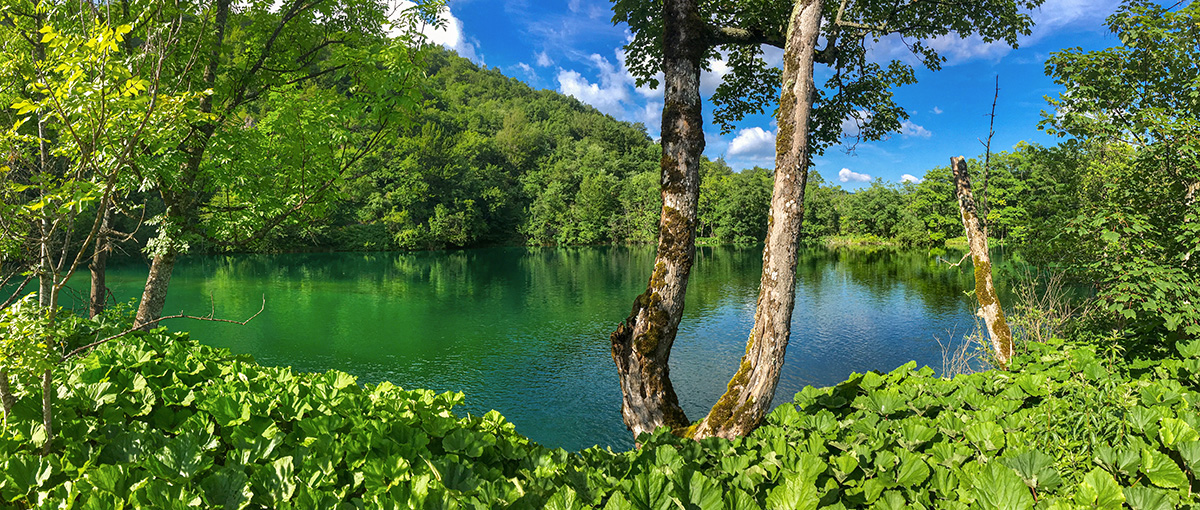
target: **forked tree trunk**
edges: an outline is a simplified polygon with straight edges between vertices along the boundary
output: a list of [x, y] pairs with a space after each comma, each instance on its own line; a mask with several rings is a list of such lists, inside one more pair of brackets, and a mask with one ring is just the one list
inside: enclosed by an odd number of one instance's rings
[[730, 438], [746, 434], [755, 428], [769, 410], [778, 381], [790, 335], [790, 327], [795, 295], [795, 271], [797, 260], [797, 241], [802, 224], [804, 196], [809, 160], [809, 118], [815, 94], [813, 71], [815, 49], [820, 27], [822, 0], [801, 0], [796, 2], [788, 27], [784, 61], [783, 89], [779, 105], [776, 150], [776, 168], [768, 231], [763, 254], [763, 268], [754, 324], [748, 339], [746, 352], [726, 391], [706, 417], [698, 423], [690, 435], [696, 438], [715, 436]]
[[684, 298], [695, 251], [696, 214], [699, 192], [699, 159], [705, 145], [699, 88], [701, 62], [706, 45], [704, 26], [699, 16], [696, 0], [665, 0], [663, 5], [664, 23], [664, 54], [663, 63], [665, 94], [662, 129], [661, 192], [663, 203], [655, 265], [647, 290], [636, 299], [630, 315], [611, 336], [613, 359], [617, 367], [623, 396], [622, 417], [635, 437], [664, 425], [676, 428], [686, 427], [688, 423], [669, 378], [668, 358], [684, 308]]
[[980, 305], [977, 315], [984, 320], [995, 357], [1001, 368], [1006, 368], [1013, 354], [1013, 343], [1010, 329], [1007, 324], [994, 287], [986, 232], [971, 190], [971, 185], [967, 166], [964, 158], [960, 156], [951, 159], [957, 195], [962, 219], [973, 263], [975, 279], [975, 293]]
[[168, 251], [153, 258], [144, 290], [135, 319], [134, 327], [143, 330], [150, 330], [157, 326], [158, 321], [161, 317], [171, 277], [177, 256], [173, 249], [168, 249]]
[[111, 217], [111, 205], [106, 200], [101, 206], [105, 208], [101, 225], [97, 233], [92, 261], [89, 265], [91, 280], [89, 312], [89, 317], [95, 317], [103, 313], [106, 305], [107, 292], [106, 281], [106, 268], [108, 253], [110, 248], [109, 225]]

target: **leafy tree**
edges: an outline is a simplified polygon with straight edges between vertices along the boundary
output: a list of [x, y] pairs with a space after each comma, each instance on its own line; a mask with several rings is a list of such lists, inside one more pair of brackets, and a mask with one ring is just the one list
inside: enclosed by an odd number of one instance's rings
[[[152, 327], [160, 316], [176, 257], [198, 242], [231, 247], [258, 239], [311, 205], [325, 201], [340, 181], [352, 176], [360, 160], [377, 149], [389, 131], [403, 121], [415, 103], [413, 95], [420, 74], [411, 47], [418, 20], [432, 21], [439, 8], [436, 2], [422, 3], [405, 11], [400, 27], [404, 35], [390, 40], [382, 35], [388, 9], [374, 0], [312, 2], [290, 1], [277, 6], [261, 3], [234, 5], [231, 0], [218, 0], [210, 4], [181, 4], [179, 35], [174, 41], [196, 51], [172, 51], [163, 67], [163, 79], [184, 89], [206, 91], [188, 123], [179, 123], [170, 142], [162, 144], [139, 168], [139, 180], [159, 196], [165, 211], [153, 219], [159, 233], [146, 247], [153, 260], [136, 319], [138, 327]], [[335, 84], [333, 90], [310, 87], [322, 81]], [[261, 172], [263, 163], [273, 171]]]
[[1200, 107], [1195, 86], [1200, 77], [1196, 62], [1197, 20], [1200, 4], [1192, 2], [1163, 6], [1140, 0], [1129, 0], [1107, 20], [1108, 27], [1118, 36], [1123, 45], [1095, 52], [1072, 48], [1053, 54], [1047, 63], [1046, 72], [1068, 90], [1050, 103], [1058, 110], [1042, 122], [1048, 131], [1074, 137], [1096, 147], [1101, 156], [1090, 160], [1085, 170], [1082, 204], [1066, 230], [1073, 246], [1068, 261], [1094, 279], [1109, 312], [1138, 329], [1161, 330], [1184, 336], [1200, 336], [1200, 290], [1194, 282], [1200, 267], [1200, 157], [1197, 140], [1200, 124]]
[[[631, 70], [641, 83], [654, 82], [657, 71], [662, 70], [665, 82], [663, 183], [664, 223], [680, 230], [662, 229], [655, 274], [627, 320], [612, 336], [614, 356], [623, 385], [623, 416], [635, 435], [665, 424], [679, 427], [687, 421], [677, 404], [665, 367], [680, 317], [692, 253], [686, 242], [694, 238], [699, 154], [703, 149], [698, 95], [699, 67], [725, 49], [732, 70], [716, 93], [717, 119], [728, 130], [734, 120], [769, 103], [782, 79], [774, 188], [758, 309], [745, 356], [728, 389], [706, 418], [686, 433], [698, 436], [743, 434], [756, 426], [769, 408], [790, 333], [797, 241], [802, 221], [805, 183], [811, 156], [841, 139], [841, 124], [848, 119], [860, 120], [862, 137], [869, 140], [898, 129], [906, 114], [892, 99], [891, 87], [915, 82], [912, 67], [897, 60], [884, 67], [866, 59], [868, 42], [893, 33], [915, 40], [912, 51], [930, 70], [939, 68], [943, 58], [921, 40], [952, 34], [962, 37], [978, 34], [988, 41], [1002, 40], [1015, 47], [1018, 34], [1028, 33], [1031, 21], [1021, 10], [1038, 6], [1041, 0], [986, 0], [963, 2], [856, 1], [825, 5], [822, 1], [760, 2], [616, 0], [614, 21], [629, 23], [635, 37], [627, 47]], [[783, 73], [771, 69], [760, 56], [763, 43], [785, 48]], [[821, 89], [814, 82], [813, 65], [816, 61], [831, 66], [830, 78]], [[827, 47], [817, 50], [818, 36], [823, 36]]]

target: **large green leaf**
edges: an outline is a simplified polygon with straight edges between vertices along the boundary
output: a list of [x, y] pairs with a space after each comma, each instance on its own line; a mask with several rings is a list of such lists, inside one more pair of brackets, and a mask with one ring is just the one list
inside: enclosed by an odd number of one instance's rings
[[1121, 509], [1126, 498], [1121, 489], [1111, 475], [1100, 469], [1094, 469], [1085, 476], [1076, 493], [1075, 502], [1082, 506], [1099, 510], [1117, 510]]
[[1174, 510], [1175, 506], [1172, 503], [1167, 491], [1161, 489], [1146, 487], [1124, 487], [1123, 491], [1126, 498], [1126, 503], [1134, 510]]
[[783, 482], [768, 492], [766, 500], [766, 509], [771, 510], [815, 510], [819, 502], [817, 487], [810, 481], [805, 480], [799, 475], [788, 473]]
[[641, 473], [634, 478], [631, 489], [627, 495], [632, 507], [638, 510], [668, 510], [673, 503], [669, 493], [668, 480], [659, 472], [655, 471], [648, 473]]
[[208, 476], [200, 482], [200, 486], [203, 491], [204, 500], [210, 507], [228, 510], [239, 510], [246, 507], [250, 502], [252, 495], [249, 485], [249, 478], [241, 468], [230, 466], [226, 466]]
[[1037, 450], [1031, 450], [1010, 457], [999, 459], [1002, 463], [1015, 470], [1027, 486], [1040, 494], [1057, 487], [1061, 482], [1061, 477], [1055, 468], [1053, 459], [1047, 455]]
[[993, 462], [982, 468], [976, 476], [973, 490], [975, 495], [976, 507], [987, 510], [1016, 510], [1033, 508], [1034, 501], [1030, 490], [1018, 475], [1010, 468], [998, 462]]
[[1171, 458], [1158, 451], [1144, 448], [1141, 452], [1141, 470], [1154, 485], [1165, 488], [1176, 488], [1188, 486], [1188, 478]]
[[1186, 422], [1182, 420], [1174, 418], [1163, 418], [1160, 423], [1159, 432], [1159, 440], [1166, 448], [1174, 448], [1178, 443], [1194, 441], [1200, 439], [1200, 435]]
[[691, 476], [688, 486], [687, 495], [687, 507], [704, 510], [715, 509], [720, 509], [722, 505], [722, 491], [719, 483], [707, 476], [699, 472], [695, 472]]

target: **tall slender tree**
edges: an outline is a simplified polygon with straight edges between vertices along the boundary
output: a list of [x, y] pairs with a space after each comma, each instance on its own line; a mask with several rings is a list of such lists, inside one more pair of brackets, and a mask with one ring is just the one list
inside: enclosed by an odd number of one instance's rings
[[[876, 44], [904, 44], [928, 69], [937, 70], [945, 60], [926, 42], [935, 37], [980, 35], [985, 41], [1002, 40], [1016, 48], [1018, 35], [1028, 34], [1032, 19], [1022, 11], [1039, 6], [1042, 0], [843, 0], [838, 4], [809, 0], [763, 2], [616, 0], [614, 22], [629, 23], [635, 37], [627, 46], [627, 61], [639, 84], [657, 85], [657, 74], [661, 69], [665, 88], [663, 191], [698, 181], [698, 165], [685, 167], [688, 176], [667, 178], [667, 162], [689, 161], [666, 149], [670, 114], [680, 98], [698, 94], [699, 80], [673, 74], [692, 69], [667, 64], [671, 55], [700, 55], [700, 66], [724, 55], [731, 69], [711, 101], [716, 105], [715, 120], [727, 132], [745, 113], [762, 111], [784, 83], [778, 111], [777, 164], [758, 307], [745, 354], [727, 390], [704, 419], [680, 433], [695, 437], [740, 435], [754, 428], [769, 409], [791, 332], [797, 238], [803, 215], [803, 192], [811, 156], [842, 140], [841, 126], [848, 120], [859, 125], [857, 140], [875, 140], [899, 129], [908, 114], [893, 101], [892, 87], [916, 82], [912, 67], [896, 59], [883, 66], [870, 58], [867, 51]], [[664, 209], [663, 226], [655, 269], [646, 292], [637, 298], [632, 314], [613, 335], [613, 353], [622, 382], [624, 419], [635, 436], [663, 425], [678, 427], [687, 421], [674, 398], [666, 361], [683, 311], [682, 298], [690, 268], [689, 252], [663, 240], [694, 238], [695, 221], [669, 225], [668, 215], [694, 219], [694, 212]], [[785, 49], [783, 75], [761, 57], [764, 44]], [[814, 82], [813, 63], [827, 64], [832, 72], [823, 87]], [[664, 289], [672, 296], [671, 306], [646, 306], [661, 302]], [[676, 273], [667, 273], [666, 259], [681, 260]], [[687, 93], [671, 90], [671, 83], [696, 87]], [[641, 378], [644, 373], [655, 373], [654, 385], [647, 385]], [[704, 149], [702, 142], [686, 146], [698, 154]], [[689, 133], [702, 134], [702, 126], [689, 126]], [[669, 231], [667, 227], [690, 229], [684, 233]]]

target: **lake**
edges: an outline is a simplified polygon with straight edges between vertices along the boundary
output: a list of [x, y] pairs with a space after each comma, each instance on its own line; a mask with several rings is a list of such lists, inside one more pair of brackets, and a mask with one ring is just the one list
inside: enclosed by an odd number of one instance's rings
[[[400, 253], [340, 253], [185, 257], [176, 267], [164, 314], [207, 315], [213, 302], [218, 317], [242, 320], [259, 310], [265, 295], [266, 310], [246, 326], [183, 320], [166, 322], [171, 329], [188, 330], [199, 341], [253, 356], [261, 363], [306, 371], [343, 370], [370, 384], [387, 380], [402, 387], [465, 392], [467, 404], [457, 412], [482, 413], [495, 408], [516, 425], [518, 431], [547, 446], [576, 450], [598, 444], [620, 450], [633, 445], [620, 417], [621, 398], [610, 353], [609, 334], [630, 311], [634, 297], [643, 291], [653, 263], [653, 247], [516, 248]], [[801, 253], [792, 339], [774, 403], [786, 402], [805, 385], [832, 385], [854, 372], [888, 371], [911, 360], [940, 370], [943, 352], [935, 338], [956, 345], [974, 327], [971, 264], [952, 269], [924, 250], [811, 249]], [[761, 265], [761, 247], [700, 247], [689, 288], [686, 313], [671, 358], [671, 376], [688, 417], [697, 420], [715, 402], [738, 365], [753, 318]], [[140, 261], [111, 266], [108, 282], [119, 301], [139, 297], [148, 266]]]

